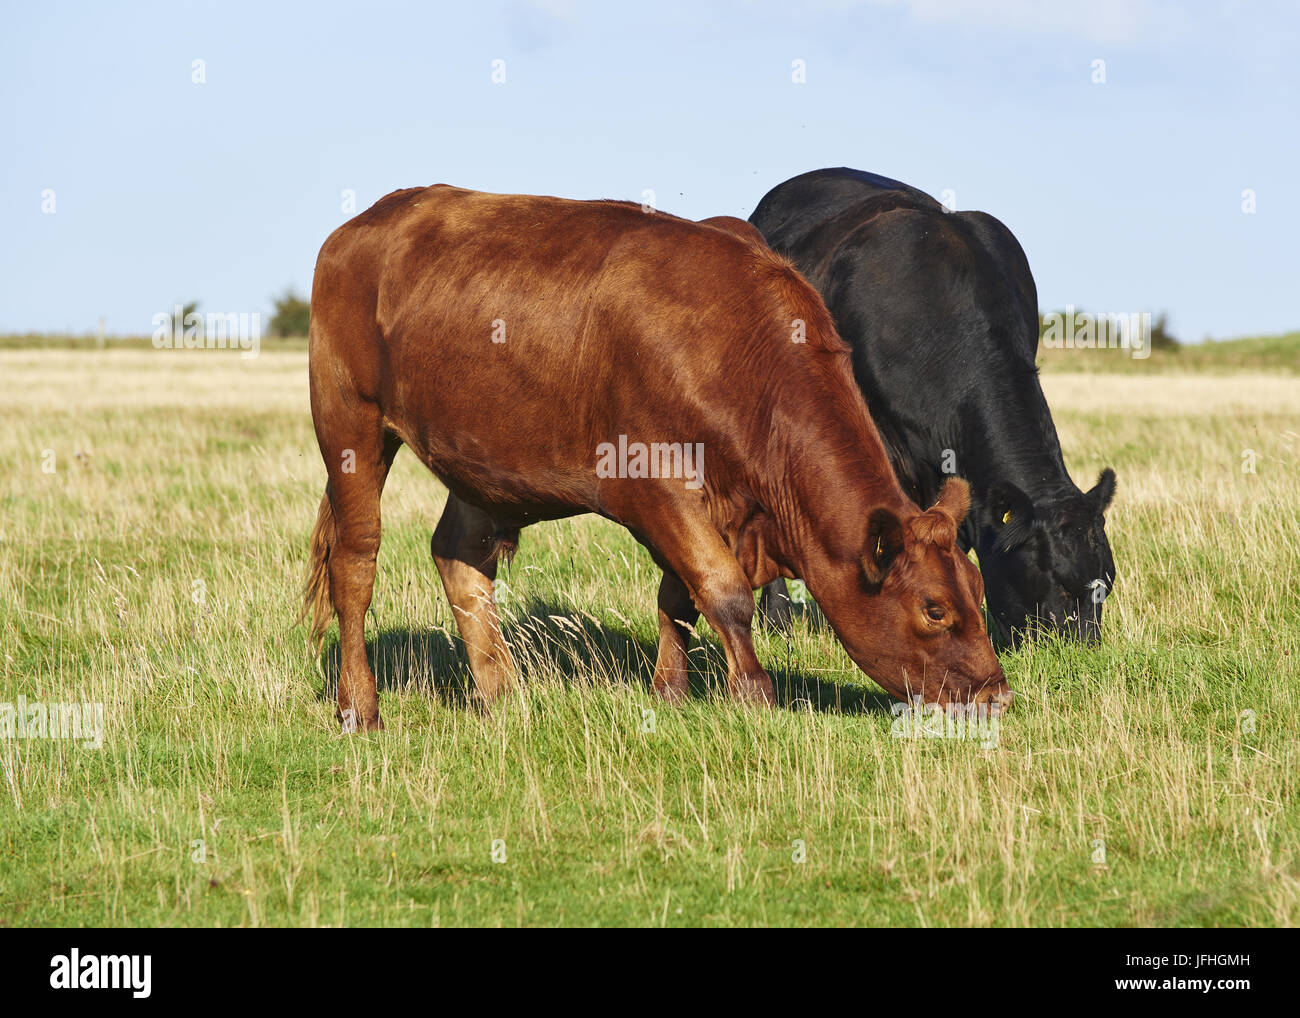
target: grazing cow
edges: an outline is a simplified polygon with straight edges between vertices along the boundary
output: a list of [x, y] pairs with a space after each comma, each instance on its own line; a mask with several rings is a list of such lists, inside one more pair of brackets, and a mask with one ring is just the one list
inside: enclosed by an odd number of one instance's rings
[[[1000, 221], [982, 212], [950, 212], [931, 197], [905, 183], [842, 167], [805, 173], [775, 187], [758, 204], [750, 220], [776, 252], [789, 258], [822, 295], [840, 333], [852, 348], [854, 371], [900, 482], [912, 499], [924, 505], [954, 472], [970, 482], [972, 508], [959, 530], [960, 547], [976, 549], [999, 642], [1012, 643], [1041, 628], [1093, 642], [1099, 635], [1103, 599], [1114, 583], [1115, 568], [1104, 528], [1104, 514], [1115, 492], [1115, 474], [1107, 467], [1092, 490], [1082, 493], [1068, 475], [1035, 364], [1039, 333], [1036, 287], [1021, 245]], [[786, 625], [789, 611], [782, 580], [764, 590], [763, 607], [777, 625]]]
[[[786, 261], [733, 233], [617, 202], [490, 194], [440, 185], [394, 192], [334, 232], [321, 249], [313, 282], [309, 370], [312, 414], [329, 479], [314, 528], [304, 609], [317, 644], [337, 612], [342, 646], [337, 715], [346, 727], [382, 728], [363, 636], [380, 540], [380, 494], [393, 457], [404, 443], [451, 492], [430, 547], [464, 642], [478, 694], [489, 702], [511, 685], [514, 668], [492, 597], [498, 556], [514, 551], [521, 528], [540, 521], [593, 511], [626, 526], [664, 571], [658, 597], [660, 636], [653, 688], [671, 702], [686, 696], [689, 629], [703, 612], [726, 651], [729, 690], [740, 699], [772, 704], [773, 687], [752, 645], [753, 590], [779, 575], [803, 576], [852, 659], [891, 694], [934, 702], [1008, 706], [1012, 698], [984, 626], [979, 571], [955, 548], [956, 532], [968, 506], [966, 483], [954, 479], [923, 513], [901, 491], [852, 375], [849, 355], [819, 297]], [[798, 343], [791, 340], [794, 321], [805, 323]]]

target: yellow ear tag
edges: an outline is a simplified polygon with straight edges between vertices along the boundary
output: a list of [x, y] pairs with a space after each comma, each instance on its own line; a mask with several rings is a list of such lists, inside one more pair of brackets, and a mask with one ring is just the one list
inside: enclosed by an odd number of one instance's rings
[[876, 551], [876, 555], [879, 559], [882, 553], [883, 543], [883, 536], [878, 536]]
[[1012, 512], [1009, 508], [1004, 514], [1002, 521], [1004, 525], [1010, 523], [1012, 516]]

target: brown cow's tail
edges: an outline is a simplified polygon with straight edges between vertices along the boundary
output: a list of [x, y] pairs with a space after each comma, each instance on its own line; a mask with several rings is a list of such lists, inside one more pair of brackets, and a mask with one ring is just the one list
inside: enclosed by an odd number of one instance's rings
[[309, 567], [303, 593], [303, 603], [298, 622], [302, 624], [310, 619], [309, 645], [315, 654], [319, 654], [323, 644], [325, 632], [334, 616], [329, 587], [329, 561], [335, 538], [335, 522], [327, 490], [320, 503], [317, 519], [310, 536]]

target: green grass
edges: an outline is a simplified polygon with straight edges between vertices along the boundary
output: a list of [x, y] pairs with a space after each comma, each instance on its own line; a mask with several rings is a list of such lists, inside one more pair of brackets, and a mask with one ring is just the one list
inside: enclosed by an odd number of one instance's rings
[[1136, 358], [1124, 349], [1049, 349], [1040, 345], [1037, 358], [1040, 370], [1056, 372], [1120, 373], [1149, 375], [1155, 373], [1205, 373], [1219, 375], [1251, 371], [1290, 375], [1300, 374], [1300, 331], [1283, 334], [1222, 340], [1210, 340], [1169, 349], [1153, 349], [1147, 358]]
[[761, 635], [758, 650], [782, 690], [783, 707], [768, 713], [736, 707], [719, 694], [726, 668], [703, 625], [695, 700], [675, 710], [649, 696], [657, 570], [624, 530], [591, 517], [533, 527], [505, 579], [504, 613], [525, 681], [502, 715], [486, 719], [465, 706], [468, 671], [427, 547], [445, 493], [408, 453], [400, 454], [384, 498], [385, 534], [369, 633], [387, 732], [344, 738], [332, 719], [337, 646], [313, 662], [294, 622], [309, 530], [324, 480], [307, 409], [302, 353], [88, 352], [20, 349], [0, 354], [0, 701], [103, 702], [106, 726], [100, 750], [59, 739], [0, 739], [0, 923], [15, 925], [1293, 925], [1300, 916], [1300, 815], [1295, 718], [1300, 711], [1300, 380], [1241, 374], [1209, 379], [1157, 373], [1098, 386], [1078, 373], [1044, 377], [1075, 479], [1089, 484], [1103, 464], [1117, 467], [1121, 488], [1108, 522], [1120, 574], [1100, 648], [1039, 644], [1003, 659], [1019, 698], [990, 749], [975, 741], [894, 738], [888, 699], [852, 666], [831, 636], [804, 617], [790, 641]]
[[[91, 351], [101, 349], [115, 351], [146, 351], [154, 349], [150, 335], [106, 336], [102, 349], [95, 333], [0, 333], [0, 350], [31, 350], [35, 349]], [[262, 349], [278, 351], [307, 350], [307, 336], [293, 337], [263, 337], [260, 341]]]
[[[1048, 349], [1040, 345], [1038, 363], [1042, 370], [1053, 372], [1156, 373], [1175, 372], [1228, 373], [1251, 371], [1291, 374], [1300, 373], [1300, 331], [1282, 334], [1207, 341], [1154, 351], [1146, 359], [1135, 359], [1126, 351], [1118, 349]], [[57, 333], [0, 333], [0, 350], [50, 349], [96, 350], [98, 341], [93, 334]], [[116, 336], [106, 340], [106, 349], [144, 351], [153, 349], [149, 336]], [[262, 338], [262, 349], [277, 352], [306, 351], [307, 341], [305, 337]]]

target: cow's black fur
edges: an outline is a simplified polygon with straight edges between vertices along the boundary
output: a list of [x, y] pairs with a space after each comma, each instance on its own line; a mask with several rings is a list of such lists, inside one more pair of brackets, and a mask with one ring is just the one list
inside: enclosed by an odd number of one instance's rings
[[[950, 212], [930, 196], [899, 181], [843, 167], [809, 172], [777, 186], [762, 199], [750, 219], [773, 249], [789, 258], [821, 293], [853, 355], [855, 374], [904, 488], [919, 505], [931, 505], [949, 472], [969, 480], [973, 506], [959, 534], [962, 545], [977, 551], [995, 631], [1005, 644], [1041, 627], [1090, 641], [1099, 635], [1103, 597], [1113, 587], [1115, 568], [1102, 517], [1115, 491], [1115, 476], [1108, 467], [1090, 492], [1081, 492], [1068, 475], [1035, 364], [1039, 332], [1036, 288], [1023, 249], [1003, 223], [983, 212]], [[782, 580], [764, 590], [764, 607], [780, 625], [789, 611]]]

